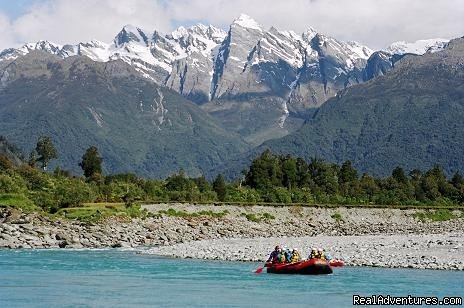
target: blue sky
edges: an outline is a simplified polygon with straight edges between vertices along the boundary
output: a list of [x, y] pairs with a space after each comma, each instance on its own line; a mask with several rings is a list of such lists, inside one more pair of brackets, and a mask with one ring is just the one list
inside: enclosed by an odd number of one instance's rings
[[14, 19], [27, 12], [28, 10], [34, 3], [42, 1], [43, 0], [0, 0], [0, 11], [2, 11], [6, 13], [9, 17]]
[[293, 30], [300, 34], [311, 26], [321, 33], [346, 41], [355, 40], [374, 49], [385, 48], [393, 42], [402, 40], [409, 41], [431, 38], [447, 38], [462, 37], [464, 33], [464, 1], [459, 0], [293, 0], [119, 0], [0, 0], [0, 28], [2, 32], [0, 39], [0, 50], [9, 47], [16, 47], [27, 42], [32, 42], [43, 39], [58, 43], [73, 43], [97, 39], [109, 43], [124, 25], [132, 24], [150, 32], [155, 31], [168, 32], [181, 25], [188, 26], [198, 21], [217, 26], [226, 30], [232, 21], [242, 13], [248, 14], [265, 27], [275, 26], [283, 30]]

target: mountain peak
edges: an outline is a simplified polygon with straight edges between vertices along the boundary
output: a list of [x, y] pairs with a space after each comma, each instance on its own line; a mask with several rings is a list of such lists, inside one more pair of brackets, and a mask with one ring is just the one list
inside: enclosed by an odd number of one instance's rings
[[175, 39], [178, 39], [188, 34], [188, 30], [183, 26], [179, 26], [178, 28], [171, 32], [171, 36]]
[[309, 42], [310, 41], [318, 34], [317, 30], [312, 27], [309, 27], [302, 35], [302, 36], [304, 40]]
[[146, 34], [139, 28], [129, 24], [125, 25], [122, 29], [117, 35], [114, 40], [114, 44], [118, 47], [125, 44], [130, 42], [134, 42], [147, 45], [148, 43], [148, 38]]
[[245, 14], [242, 13], [238, 18], [234, 20], [233, 25], [238, 25], [244, 28], [253, 29], [257, 30], [262, 31], [262, 26], [249, 16]]
[[418, 40], [414, 42], [399, 41], [392, 44], [383, 51], [393, 54], [404, 54], [409, 53], [421, 55], [427, 52], [435, 52], [441, 50], [449, 41], [449, 39], [437, 38], [433, 39]]

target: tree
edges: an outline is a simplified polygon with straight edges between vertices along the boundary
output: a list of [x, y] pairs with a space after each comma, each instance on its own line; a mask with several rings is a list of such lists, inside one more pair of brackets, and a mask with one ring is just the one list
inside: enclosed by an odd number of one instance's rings
[[338, 192], [337, 182], [336, 171], [333, 166], [327, 163], [322, 159], [315, 157], [313, 157], [308, 165], [308, 170], [311, 177], [318, 189], [322, 190], [322, 192], [329, 194], [334, 194]]
[[254, 159], [245, 177], [245, 184], [253, 188], [262, 189], [267, 189], [276, 186], [282, 186], [282, 172], [281, 163], [280, 159], [269, 150], [265, 150], [258, 158]]
[[99, 153], [97, 148], [94, 146], [90, 146], [82, 156], [82, 160], [79, 164], [79, 165], [82, 169], [84, 173], [84, 175], [87, 179], [92, 177], [98, 174], [102, 175], [102, 161], [103, 161]]
[[419, 182], [423, 175], [423, 172], [421, 170], [417, 169], [414, 169], [409, 172], [409, 175], [414, 182]]
[[352, 166], [352, 162], [350, 160], [346, 160], [342, 165], [340, 170], [338, 180], [340, 185], [341, 184], [347, 183], [351, 182], [356, 181], [358, 177], [357, 170]]
[[298, 182], [298, 177], [297, 162], [294, 158], [289, 155], [286, 156], [281, 158], [282, 179], [282, 183], [285, 188], [290, 189], [297, 186]]
[[180, 169], [179, 172], [167, 178], [165, 186], [166, 186], [167, 190], [172, 191], [187, 191], [191, 190], [194, 185], [193, 181], [190, 181], [190, 179], [186, 177], [184, 170]]
[[359, 184], [362, 191], [368, 198], [369, 203], [370, 202], [374, 200], [373, 199], [374, 195], [378, 193], [380, 189], [379, 188], [374, 178], [365, 173], [361, 176], [359, 183]]
[[408, 182], [408, 178], [406, 176], [404, 171], [401, 167], [397, 166], [392, 172], [392, 176], [397, 182], [401, 184], [405, 184]]
[[57, 150], [56, 149], [50, 137], [46, 136], [41, 136], [38, 140], [35, 150], [39, 156], [37, 159], [37, 161], [41, 162], [42, 166], [41, 166], [44, 171], [47, 169], [48, 164], [50, 160], [58, 158]]
[[223, 175], [221, 174], [219, 174], [215, 179], [213, 183], [213, 189], [216, 193], [219, 201], [223, 201], [225, 200], [226, 192], [226, 187]]
[[36, 163], [38, 159], [37, 157], [37, 153], [36, 150], [32, 150], [34, 151], [31, 151], [30, 156], [29, 154], [28, 165], [34, 168], [36, 167]]
[[202, 193], [212, 190], [210, 184], [206, 179], [204, 176], [199, 177], [194, 179], [193, 180], [197, 187], [201, 194]]
[[453, 176], [451, 180], [451, 183], [454, 187], [459, 188], [462, 186], [464, 186], [464, 177], [458, 172], [456, 172]]
[[309, 186], [312, 182], [310, 175], [308, 171], [308, 165], [305, 160], [301, 158], [297, 158], [297, 163], [296, 161], [297, 167], [297, 173], [298, 187], [300, 187], [300, 188]]

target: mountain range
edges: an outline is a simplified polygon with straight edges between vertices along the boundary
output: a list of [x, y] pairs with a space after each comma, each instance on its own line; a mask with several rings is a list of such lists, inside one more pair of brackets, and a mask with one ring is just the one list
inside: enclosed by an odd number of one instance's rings
[[0, 62], [0, 68], [9, 78], [3, 78], [0, 87], [0, 116], [1, 130], [13, 143], [26, 150], [31, 151], [40, 135], [49, 135], [56, 145], [59, 155], [56, 165], [75, 171], [79, 170], [77, 163], [88, 146], [96, 145], [103, 155], [106, 172], [133, 172], [147, 176], [164, 177], [181, 168], [192, 175], [200, 175], [206, 170], [249, 148], [240, 137], [223, 129], [214, 119], [175, 91], [159, 86], [143, 77], [128, 64], [120, 60], [105, 62], [95, 62], [88, 58], [79, 56], [62, 59], [42, 51], [33, 51], [9, 63]]
[[[297, 152], [288, 142], [297, 136], [305, 136], [308, 130], [323, 134], [324, 126], [309, 126], [331, 103], [349, 90], [383, 80], [411, 54], [431, 57], [447, 48], [448, 39], [421, 40], [414, 43], [396, 42], [384, 50], [375, 51], [356, 42], [343, 42], [310, 28], [302, 34], [275, 28], [265, 29], [250, 17], [241, 14], [230, 26], [228, 31], [200, 24], [187, 28], [181, 27], [168, 34], [163, 34], [158, 31], [149, 32], [133, 26], [125, 26], [109, 44], [93, 40], [86, 43], [62, 45], [42, 41], [0, 51], [0, 90], [1, 130], [13, 141], [26, 148], [38, 134], [47, 133], [56, 138], [65, 150], [65, 166], [76, 160], [86, 145], [92, 143], [101, 144], [108, 156], [107, 169], [112, 172], [132, 169], [145, 174], [161, 176], [182, 167], [195, 174], [208, 172], [229, 159], [264, 143], [261, 147], [270, 145], [280, 151]], [[183, 112], [196, 119], [189, 124], [184, 121]], [[134, 158], [135, 162], [124, 162], [126, 154]], [[377, 89], [387, 90], [391, 85], [387, 82]], [[336, 154], [327, 158], [338, 160], [345, 156]], [[82, 142], [81, 135], [94, 136]], [[121, 141], [126, 133], [130, 141]], [[182, 154], [182, 150], [191, 149], [191, 153]], [[152, 111], [142, 110], [146, 105]], [[370, 170], [371, 166], [359, 164], [366, 168]], [[65, 133], [57, 127], [66, 128]], [[328, 154], [322, 151], [312, 153]]]
[[361, 84], [343, 90], [323, 104], [304, 124], [297, 132], [276, 140], [269, 140], [249, 153], [226, 163], [217, 170], [228, 170], [228, 177], [237, 177], [242, 169], [259, 153], [270, 148], [274, 153], [290, 154], [307, 159], [314, 157], [321, 157], [329, 161], [340, 163], [350, 159], [358, 170], [372, 174], [385, 176], [398, 165], [408, 171], [415, 169], [426, 170], [438, 163], [450, 175], [457, 171], [463, 173], [464, 167], [462, 160], [464, 156], [464, 71], [464, 37], [450, 41], [440, 52], [426, 54], [421, 56], [409, 54], [396, 64], [395, 68], [388, 73]]
[[231, 24], [228, 32], [218, 28], [198, 24], [188, 28], [180, 27], [171, 33], [163, 34], [158, 31], [149, 32], [133, 26], [125, 26], [109, 44], [93, 40], [86, 43], [60, 45], [45, 41], [25, 45], [17, 49], [8, 49], [0, 53], [0, 60], [12, 60], [33, 50], [41, 50], [65, 58], [78, 55], [85, 56], [97, 62], [105, 62], [120, 59], [132, 66], [146, 78], [174, 90], [199, 105], [228, 129], [242, 135], [251, 145], [257, 145], [267, 140], [284, 136], [299, 128], [310, 112], [341, 90], [355, 84], [359, 84], [384, 73], [391, 68], [401, 55], [407, 53], [424, 54], [427, 50], [436, 51], [444, 46], [446, 39], [422, 40], [414, 43], [396, 42], [383, 51], [376, 52], [356, 42], [343, 42], [310, 28], [300, 35], [292, 31], [285, 31], [272, 27], [266, 30], [250, 17], [242, 14]]

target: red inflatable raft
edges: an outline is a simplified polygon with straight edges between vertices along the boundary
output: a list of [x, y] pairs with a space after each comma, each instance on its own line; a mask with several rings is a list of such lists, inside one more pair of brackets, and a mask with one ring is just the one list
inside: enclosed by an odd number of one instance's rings
[[343, 261], [335, 260], [334, 261], [330, 261], [329, 264], [332, 267], [340, 267], [344, 266], [344, 262]]
[[275, 264], [269, 263], [264, 266], [267, 268], [267, 273], [282, 274], [298, 274], [309, 275], [330, 274], [333, 272], [331, 267], [328, 262], [323, 260], [317, 259], [312, 259], [294, 263], [283, 263]]

